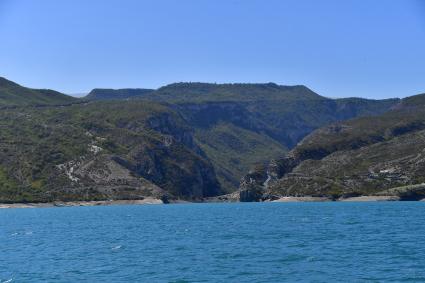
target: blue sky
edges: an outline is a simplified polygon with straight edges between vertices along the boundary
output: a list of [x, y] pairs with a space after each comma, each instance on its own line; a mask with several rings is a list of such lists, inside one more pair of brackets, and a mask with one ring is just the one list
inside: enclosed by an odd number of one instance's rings
[[148, 1], [104, 0], [0, 0], [0, 75], [24, 85], [39, 88], [51, 88], [67, 93], [87, 92], [96, 87], [140, 87], [155, 88], [169, 83], [183, 81], [224, 82], [274, 82], [285, 85], [304, 84], [324, 96], [333, 97], [359, 96], [372, 98], [401, 97], [425, 92], [425, 0], [355, 0], [351, 1], [329, 0], [294, 1], [276, 0], [155, 0]]

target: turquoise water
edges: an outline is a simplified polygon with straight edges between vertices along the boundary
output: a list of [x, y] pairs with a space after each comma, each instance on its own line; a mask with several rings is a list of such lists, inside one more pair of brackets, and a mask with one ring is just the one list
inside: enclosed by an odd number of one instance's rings
[[198, 204], [51, 208], [27, 209], [0, 209], [0, 282], [223, 282], [425, 282], [425, 202], [351, 203], [331, 202], [326, 203], [261, 203], [239, 204]]

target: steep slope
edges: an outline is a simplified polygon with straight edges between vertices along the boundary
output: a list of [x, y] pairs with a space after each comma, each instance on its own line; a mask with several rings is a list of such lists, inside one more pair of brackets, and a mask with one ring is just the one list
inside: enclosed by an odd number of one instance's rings
[[0, 77], [0, 107], [5, 106], [14, 106], [37, 105], [56, 105], [72, 103], [77, 101], [77, 99], [73, 97], [51, 90], [47, 89], [32, 89], [21, 86], [15, 83], [4, 78]]
[[[391, 111], [379, 116], [359, 118], [330, 125], [313, 132], [304, 139], [284, 158], [273, 161], [269, 166], [252, 172], [245, 177], [241, 185], [244, 197], [248, 200], [281, 196], [326, 196], [335, 198], [343, 196], [358, 195], [389, 194], [392, 188], [399, 188], [397, 192], [404, 192], [403, 198], [410, 199], [421, 198], [425, 192], [421, 186], [415, 186], [424, 182], [425, 162], [425, 94], [405, 98]], [[418, 191], [412, 191], [412, 186], [421, 189]]]
[[210, 162], [202, 156], [202, 152], [193, 140], [191, 128], [186, 125], [179, 115], [167, 107], [156, 103], [143, 101], [139, 102], [104, 103], [100, 102], [63, 107], [23, 108], [7, 109], [0, 112], [0, 202], [25, 201], [118, 199], [135, 199], [147, 196], [186, 199], [192, 200], [220, 194], [221, 190]]
[[195, 131], [196, 140], [209, 159], [214, 165], [217, 176], [224, 189], [228, 192], [233, 191], [237, 181], [253, 166], [259, 163], [263, 163], [272, 157], [280, 156], [284, 156], [287, 151], [285, 147], [268, 136], [241, 128], [229, 123], [219, 123], [208, 129], [199, 129]]
[[272, 158], [283, 155], [304, 137], [315, 129], [335, 121], [361, 116], [381, 114], [393, 106], [399, 100], [393, 99], [380, 101], [354, 98], [333, 100], [322, 97], [304, 86], [280, 86], [272, 83], [264, 84], [216, 84], [194, 83], [177, 83], [159, 89], [150, 96], [160, 101], [168, 101], [196, 130], [196, 139], [214, 165], [219, 179], [223, 187], [229, 192], [234, 191], [237, 187], [245, 172], [257, 165], [265, 163]]
[[335, 121], [366, 115], [377, 115], [393, 107], [398, 100], [388, 100], [378, 101], [354, 98], [335, 100], [322, 97], [303, 86], [281, 86], [274, 84], [223, 84], [181, 83], [169, 85], [152, 92], [144, 89], [111, 91], [107, 89], [92, 91], [97, 98], [93, 100], [80, 100], [67, 97], [52, 91], [34, 90], [22, 87], [9, 81], [3, 80], [3, 99], [7, 102], [0, 113], [0, 201], [43, 201], [56, 200], [141, 198], [147, 196], [187, 199], [199, 199], [237, 190], [240, 178], [250, 169], [263, 167], [272, 158], [285, 155], [297, 142], [317, 128]]
[[254, 166], [265, 163], [272, 158], [283, 155], [297, 144], [303, 137], [320, 127], [335, 121], [349, 119], [354, 117], [380, 114], [386, 111], [397, 103], [398, 99], [378, 100], [372, 100], [356, 98], [330, 99], [321, 96], [304, 86], [281, 86], [273, 83], [261, 84], [219, 84], [197, 83], [176, 83], [162, 87], [155, 91], [140, 98], [144, 100], [156, 101], [166, 103], [180, 114], [195, 131], [195, 137], [198, 144], [204, 151], [213, 164], [222, 187], [229, 192], [236, 190], [243, 175]]
[[88, 95], [84, 97], [87, 100], [125, 100], [132, 99], [141, 98], [145, 96], [153, 91], [152, 89], [93, 89]]

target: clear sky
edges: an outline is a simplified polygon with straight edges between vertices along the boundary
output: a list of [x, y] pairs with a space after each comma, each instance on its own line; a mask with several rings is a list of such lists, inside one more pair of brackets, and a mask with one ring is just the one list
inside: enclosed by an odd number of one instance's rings
[[26, 86], [41, 88], [51, 88], [67, 93], [87, 92], [96, 87], [114, 88], [131, 87], [155, 88], [169, 83], [183, 81], [222, 82], [274, 82], [285, 85], [304, 84], [324, 96], [333, 97], [359, 96], [372, 98], [401, 97], [425, 92], [425, 0], [319, 0], [304, 1], [300, 0], [134, 0], [0, 0], [0, 75]]

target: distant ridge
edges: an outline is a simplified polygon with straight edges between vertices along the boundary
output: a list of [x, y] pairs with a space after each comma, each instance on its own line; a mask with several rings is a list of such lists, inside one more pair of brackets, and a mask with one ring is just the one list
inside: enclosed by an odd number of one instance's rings
[[88, 100], [122, 100], [142, 97], [148, 94], [153, 92], [154, 90], [150, 89], [134, 88], [135, 89], [130, 88], [120, 89], [110, 89], [94, 88], [87, 96], [83, 97]]
[[178, 101], [183, 101], [195, 99], [203, 101], [242, 101], [259, 100], [304, 99], [324, 99], [324, 98], [308, 88], [302, 85], [288, 86], [284, 86], [273, 83], [231, 83], [221, 84], [194, 82], [181, 82], [167, 85], [160, 88], [155, 92], [155, 95], [164, 99], [170, 99]]
[[57, 105], [77, 101], [77, 99], [75, 98], [56, 91], [48, 89], [33, 89], [22, 86], [4, 78], [0, 76], [0, 106], [16, 106], [39, 105]]

